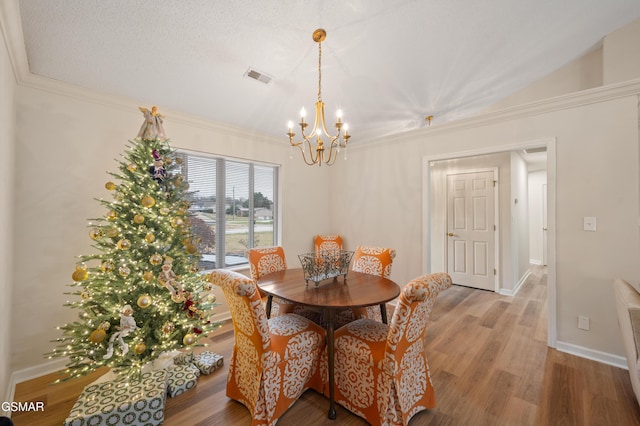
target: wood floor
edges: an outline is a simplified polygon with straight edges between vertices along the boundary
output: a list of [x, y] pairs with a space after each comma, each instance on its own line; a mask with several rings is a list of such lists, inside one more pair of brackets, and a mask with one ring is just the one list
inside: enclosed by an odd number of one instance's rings
[[[640, 425], [640, 409], [634, 398], [627, 371], [547, 348], [546, 268], [533, 266], [533, 272], [516, 296], [508, 297], [489, 292], [456, 286], [440, 294], [435, 304], [427, 334], [429, 363], [438, 406], [415, 416], [409, 425], [580, 425]], [[242, 405], [225, 397], [226, 376], [233, 339], [232, 328], [227, 324], [212, 336], [209, 349], [225, 356], [225, 366], [209, 376], [201, 376], [195, 388], [175, 398], [167, 398], [164, 426], [248, 425], [251, 421], [248, 411]], [[15, 401], [41, 401], [45, 403], [45, 413], [13, 413], [15, 426], [61, 425], [83, 387], [95, 379], [101, 372], [91, 377], [56, 385], [49, 385], [56, 375], [50, 375], [19, 384], [15, 393]], [[312, 391], [307, 391], [293, 407], [279, 420], [278, 425], [367, 425], [364, 421], [339, 407], [336, 421], [327, 420], [328, 399]]]

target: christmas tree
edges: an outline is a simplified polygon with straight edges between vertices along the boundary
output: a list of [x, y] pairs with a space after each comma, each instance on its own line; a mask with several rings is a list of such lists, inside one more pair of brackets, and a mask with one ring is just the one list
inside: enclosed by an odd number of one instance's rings
[[81, 310], [78, 320], [60, 327], [63, 331], [56, 348], [48, 354], [49, 358], [69, 357], [64, 380], [85, 375], [105, 365], [118, 374], [138, 377], [144, 366], [169, 351], [196, 345], [200, 338], [220, 325], [209, 321], [210, 311], [215, 305], [215, 298], [210, 294], [211, 284], [198, 271], [198, 240], [193, 232], [188, 214], [188, 184], [180, 175], [182, 161], [170, 147], [163, 130], [163, 116], [153, 109], [140, 108], [146, 118], [137, 137], [132, 140], [119, 163], [119, 173], [109, 173], [113, 179], [105, 183], [105, 188], [112, 193], [112, 200], [98, 200], [106, 209], [106, 216], [89, 221], [89, 236], [97, 253], [80, 256], [70, 285], [77, 300], [67, 302], [65, 306]]

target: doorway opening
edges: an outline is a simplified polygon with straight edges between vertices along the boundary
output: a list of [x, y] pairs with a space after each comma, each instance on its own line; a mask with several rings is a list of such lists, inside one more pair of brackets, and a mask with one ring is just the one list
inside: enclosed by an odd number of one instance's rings
[[[478, 150], [430, 156], [423, 159], [423, 235], [424, 259], [423, 270], [427, 273], [433, 271], [450, 271], [452, 267], [462, 268], [461, 256], [464, 247], [468, 261], [471, 251], [467, 251], [470, 243], [473, 247], [473, 238], [458, 244], [458, 257], [450, 251], [455, 240], [449, 227], [454, 219], [447, 210], [456, 207], [447, 205], [447, 175], [458, 175], [464, 172], [474, 172], [484, 168], [497, 167], [499, 176], [496, 183], [495, 258], [495, 290], [501, 294], [514, 295], [531, 272], [531, 265], [547, 265], [548, 305], [548, 345], [555, 348], [557, 337], [555, 251], [555, 138], [541, 140]], [[488, 246], [483, 243], [475, 245], [479, 255], [485, 254]], [[482, 272], [486, 264], [480, 263], [466, 263]], [[483, 215], [467, 216], [468, 220], [483, 219]], [[458, 263], [452, 265], [449, 258], [452, 254]], [[458, 200], [458, 208], [466, 204]], [[536, 184], [535, 190], [530, 189], [530, 184]], [[537, 211], [535, 219], [530, 211]]]

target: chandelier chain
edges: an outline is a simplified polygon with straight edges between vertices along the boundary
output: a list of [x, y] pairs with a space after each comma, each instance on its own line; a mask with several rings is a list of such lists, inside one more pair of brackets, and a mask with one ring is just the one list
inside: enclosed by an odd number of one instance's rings
[[322, 46], [322, 42], [318, 42], [319, 47], [318, 66], [318, 73], [319, 77], [318, 82], [318, 101], [322, 101], [321, 96], [321, 77], [322, 79], [321, 66]]

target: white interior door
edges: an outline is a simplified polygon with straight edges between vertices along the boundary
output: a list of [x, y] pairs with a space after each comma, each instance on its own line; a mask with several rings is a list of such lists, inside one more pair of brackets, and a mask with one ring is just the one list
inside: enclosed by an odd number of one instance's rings
[[494, 171], [484, 171], [482, 172], [464, 173], [447, 175], [447, 260], [448, 272], [454, 283], [466, 286], [493, 291], [496, 291], [495, 252], [495, 208]]

